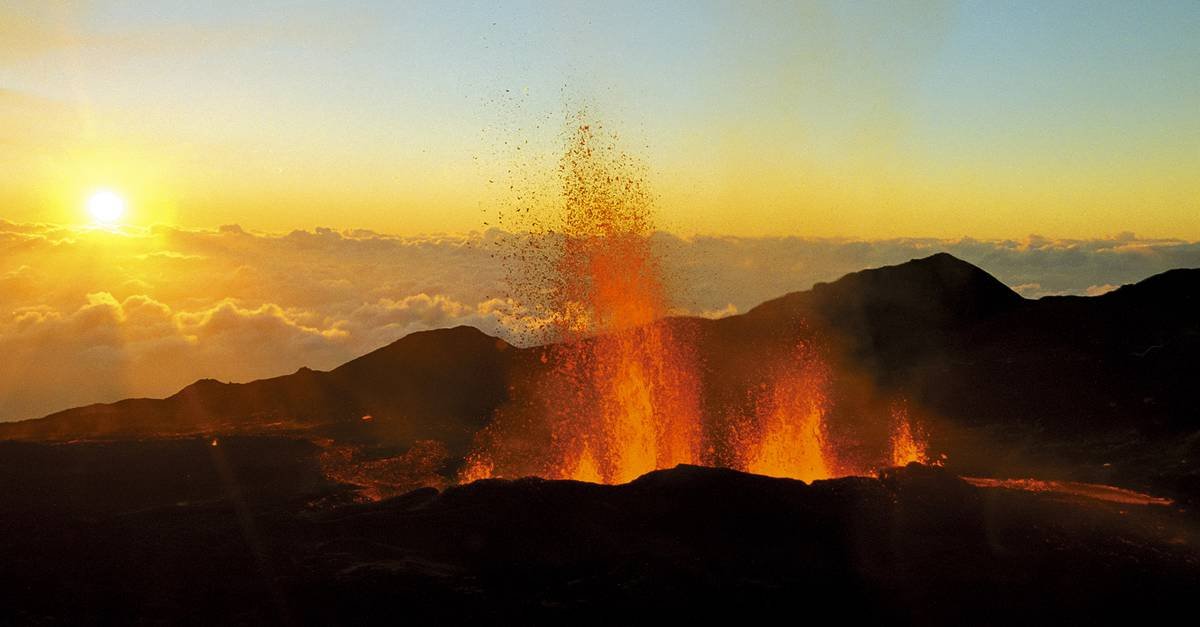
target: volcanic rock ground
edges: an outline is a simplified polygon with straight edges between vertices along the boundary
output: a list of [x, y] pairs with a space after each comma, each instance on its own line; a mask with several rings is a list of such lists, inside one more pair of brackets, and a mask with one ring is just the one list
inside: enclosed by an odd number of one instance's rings
[[441, 491], [425, 489], [374, 503], [354, 502], [346, 488], [327, 482], [314, 458], [317, 448], [300, 439], [228, 438], [217, 445], [197, 439], [63, 445], [0, 443], [0, 589], [5, 590], [0, 621], [7, 624], [326, 624], [465, 623], [642, 624], [693, 620], [737, 622], [785, 617], [894, 624], [1104, 623], [1127, 615], [1144, 622], [1177, 611], [1189, 615], [1200, 583], [1197, 518], [1179, 506], [1130, 506], [1054, 495], [972, 487], [941, 469], [917, 466], [885, 471], [877, 478], [854, 477], [806, 483], [688, 465], [651, 473], [629, 484], [614, 486], [534, 479], [482, 481]]

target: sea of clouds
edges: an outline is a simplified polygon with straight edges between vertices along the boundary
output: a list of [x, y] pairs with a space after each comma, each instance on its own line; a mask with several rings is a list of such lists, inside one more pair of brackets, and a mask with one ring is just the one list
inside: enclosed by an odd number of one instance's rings
[[[494, 231], [457, 236], [391, 236], [373, 232], [320, 229], [282, 234], [251, 233], [232, 225], [210, 230], [157, 227], [116, 232], [50, 225], [0, 222], [0, 421], [27, 418], [78, 405], [136, 396], [164, 396], [201, 377], [237, 382], [289, 373], [301, 366], [327, 370], [415, 331], [466, 324], [515, 342], [527, 342], [537, 318], [508, 297], [506, 253], [520, 247], [521, 237]], [[679, 237], [659, 233], [654, 238], [678, 312], [715, 317], [743, 312], [762, 301], [864, 268], [892, 264], [944, 250], [983, 268], [1028, 298], [1059, 294], [1098, 294], [1174, 267], [1200, 267], [1200, 243], [1121, 236], [1092, 240], [1054, 240], [1034, 236], [1018, 241], [899, 239], [873, 241], [799, 238]]]

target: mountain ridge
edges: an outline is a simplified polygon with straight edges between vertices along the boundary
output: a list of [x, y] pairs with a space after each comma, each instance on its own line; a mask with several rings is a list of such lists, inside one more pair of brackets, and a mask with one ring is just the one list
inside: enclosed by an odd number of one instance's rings
[[[1089, 328], [1110, 343], [1131, 334], [1119, 324], [1130, 316], [1151, 326], [1168, 317], [1182, 338], [1195, 331], [1186, 318], [1195, 309], [1200, 270], [1171, 270], [1097, 297], [1027, 300], [980, 268], [944, 252], [898, 264], [863, 270], [764, 302], [745, 313], [711, 321], [693, 318], [670, 319], [668, 324], [697, 325], [711, 403], [733, 397], [745, 371], [809, 337], [825, 344], [835, 365], [861, 374], [879, 387], [900, 389], [941, 414], [956, 416], [972, 406], [953, 392], [977, 379], [997, 378], [993, 370], [950, 379], [943, 394], [930, 380], [947, 364], [968, 361], [972, 353], [1033, 351], [1028, 358], [1037, 362], [1037, 349], [1021, 339], [1087, 345]], [[163, 399], [129, 399], [68, 409], [39, 418], [0, 424], [0, 439], [56, 440], [163, 436], [213, 432], [318, 432], [338, 438], [406, 446], [419, 439], [443, 439], [455, 455], [464, 453], [472, 436], [508, 398], [511, 376], [537, 369], [538, 347], [520, 348], [468, 326], [413, 333], [325, 372], [300, 367], [295, 373], [237, 384], [202, 379]], [[989, 356], [988, 367], [1012, 358], [1012, 354]], [[1181, 303], [1182, 316], [1163, 304], [1173, 299]], [[998, 412], [1010, 405], [998, 402]]]

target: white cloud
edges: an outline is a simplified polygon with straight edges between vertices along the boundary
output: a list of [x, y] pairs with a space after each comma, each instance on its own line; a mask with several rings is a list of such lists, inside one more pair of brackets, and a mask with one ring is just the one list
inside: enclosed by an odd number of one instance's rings
[[[132, 396], [163, 396], [201, 377], [240, 381], [288, 373], [303, 365], [325, 370], [418, 330], [467, 324], [515, 342], [528, 342], [545, 322], [506, 295], [504, 254], [521, 248], [522, 236], [491, 231], [460, 236], [395, 237], [364, 230], [345, 232], [323, 229], [278, 235], [250, 233], [232, 225], [205, 231], [160, 226], [114, 233], [49, 225], [0, 222], [0, 355], [0, 420], [33, 417], [71, 406]], [[1126, 234], [1110, 239], [1075, 241], [1031, 237], [1021, 241], [903, 239], [876, 241], [788, 238], [678, 237], [655, 235], [677, 312], [716, 317], [748, 310], [759, 302], [867, 267], [896, 263], [944, 250], [984, 268], [1027, 297], [1064, 293], [1097, 294], [1170, 268], [1200, 266], [1200, 243], [1139, 239]]]

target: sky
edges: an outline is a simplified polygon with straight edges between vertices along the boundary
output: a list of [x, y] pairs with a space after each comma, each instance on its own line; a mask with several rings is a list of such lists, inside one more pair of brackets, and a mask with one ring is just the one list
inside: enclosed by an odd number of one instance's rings
[[[135, 396], [166, 396], [201, 377], [238, 382], [293, 372], [302, 365], [326, 370], [415, 331], [467, 323], [518, 343], [543, 321], [511, 297], [495, 246], [538, 236], [507, 233], [529, 224], [500, 217], [559, 184], [559, 159], [581, 119], [627, 155], [651, 192], [658, 250], [676, 313], [714, 317], [740, 313], [768, 299], [855, 271], [947, 251], [988, 271], [1024, 296], [1096, 295], [1171, 268], [1200, 266], [1200, 2], [539, 2], [228, 2], [7, 0], [0, 3], [0, 356], [0, 421], [35, 417], [68, 407]], [[103, 188], [126, 203], [124, 216], [98, 224], [88, 202]]]
[[[76, 2], [15, 0], [0, 5], [0, 219], [61, 224], [85, 223], [84, 201], [95, 188], [111, 188], [127, 198], [130, 224], [211, 228], [225, 223], [277, 233], [320, 226], [408, 235], [481, 231], [493, 205], [504, 201], [503, 176], [515, 163], [553, 164], [567, 121], [580, 109], [618, 135], [623, 148], [645, 162], [662, 229], [681, 235], [848, 237], [1102, 238], [1130, 231], [1149, 238], [1200, 238], [1200, 2], [637, 2]], [[552, 168], [524, 168], [521, 177], [552, 176]]]

